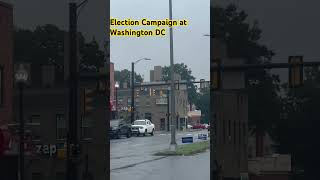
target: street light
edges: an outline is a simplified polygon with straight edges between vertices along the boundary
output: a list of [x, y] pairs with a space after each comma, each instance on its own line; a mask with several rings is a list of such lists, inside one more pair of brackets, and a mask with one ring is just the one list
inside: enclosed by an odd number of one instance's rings
[[79, 171], [79, 165], [78, 161], [80, 149], [79, 148], [79, 144], [78, 123], [79, 119], [78, 115], [79, 107], [78, 97], [79, 79], [79, 70], [78, 47], [78, 43], [77, 38], [78, 40], [77, 22], [79, 15], [78, 9], [84, 6], [89, 0], [84, 0], [78, 4], [76, 0], [70, 0], [69, 3], [69, 73], [68, 77], [69, 83], [69, 122], [67, 138], [67, 158], [66, 179], [69, 180], [78, 179]]
[[134, 73], [135, 75], [134, 70], [134, 65], [143, 60], [151, 61], [150, 60], [152, 59], [148, 58], [142, 58], [140, 59], [139, 59], [134, 62], [132, 62], [131, 80], [131, 123], [133, 123], [134, 119], [135, 112], [133, 111], [135, 111], [134, 104], [134, 92], [135, 80]]
[[23, 109], [23, 88], [26, 83], [27, 83], [29, 75], [23, 64], [19, 64], [18, 68], [15, 73], [15, 79], [19, 89], [19, 106], [20, 126], [19, 133], [20, 137], [19, 156], [19, 160], [20, 176], [20, 180], [24, 180], [25, 175], [24, 170], [24, 128]]
[[115, 84], [115, 88], [116, 102], [116, 117], [118, 120], [118, 92], [119, 84], [117, 81]]
[[214, 36], [209, 34], [206, 34], [202, 35], [208, 37], [213, 38]]

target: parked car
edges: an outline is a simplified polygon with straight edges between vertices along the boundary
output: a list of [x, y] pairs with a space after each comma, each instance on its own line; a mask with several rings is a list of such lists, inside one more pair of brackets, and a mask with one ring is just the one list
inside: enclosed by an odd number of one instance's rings
[[208, 129], [209, 125], [207, 124], [203, 124], [205, 127], [205, 129]]
[[153, 123], [151, 123], [151, 121], [147, 119], [141, 119], [143, 120], [138, 120], [134, 121], [134, 122], [131, 129], [132, 133], [137, 135], [138, 137], [141, 133], [144, 136], [148, 135], [146, 134], [151, 134], [153, 137], [154, 133], [155, 127]]
[[188, 130], [189, 129], [192, 129], [194, 127], [191, 125], [187, 125]]
[[127, 123], [125, 120], [121, 119], [114, 119], [116, 120], [111, 120], [110, 123], [109, 135], [111, 138], [115, 138], [119, 139], [120, 137], [124, 135], [128, 138], [130, 138], [132, 134], [131, 129], [131, 124]]
[[193, 124], [193, 129], [206, 129], [205, 125], [201, 124], [195, 124], [194, 126]]

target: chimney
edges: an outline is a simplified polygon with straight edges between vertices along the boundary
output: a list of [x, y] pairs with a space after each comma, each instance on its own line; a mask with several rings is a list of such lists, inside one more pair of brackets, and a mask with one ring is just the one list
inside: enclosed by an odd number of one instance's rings
[[153, 82], [154, 80], [154, 70], [150, 70], [150, 82]]
[[154, 69], [154, 81], [162, 81], [162, 67], [160, 66], [155, 66]]

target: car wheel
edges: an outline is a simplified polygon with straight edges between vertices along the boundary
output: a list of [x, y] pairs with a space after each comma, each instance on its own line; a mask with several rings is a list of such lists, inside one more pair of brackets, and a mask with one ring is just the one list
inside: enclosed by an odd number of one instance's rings
[[143, 135], [144, 136], [146, 136], [147, 132], [147, 129], [146, 129]]
[[129, 130], [127, 133], [127, 138], [130, 138], [131, 136], [131, 132]]
[[151, 136], [154, 136], [154, 129], [152, 129]]

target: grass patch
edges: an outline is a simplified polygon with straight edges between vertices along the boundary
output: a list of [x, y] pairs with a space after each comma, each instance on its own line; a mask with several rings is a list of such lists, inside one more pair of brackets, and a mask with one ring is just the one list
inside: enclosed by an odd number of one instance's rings
[[198, 142], [190, 144], [182, 145], [180, 145], [178, 146], [176, 151], [172, 151], [166, 150], [153, 154], [156, 156], [188, 156], [200, 153], [205, 151], [210, 148], [210, 141], [201, 141], [203, 142]]

